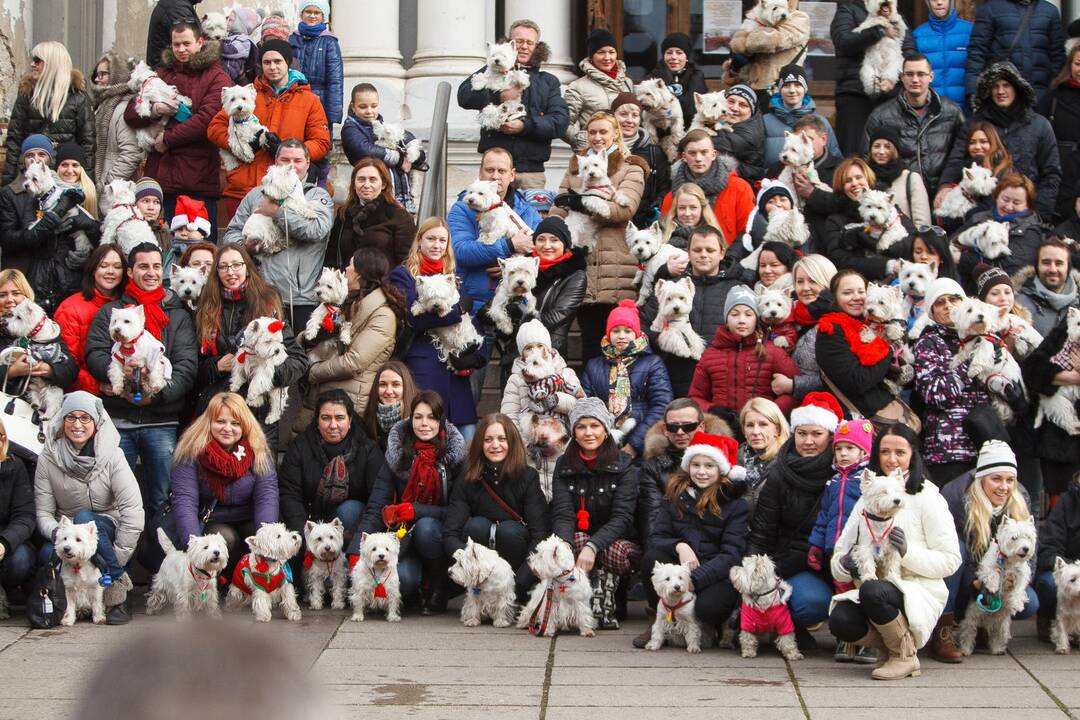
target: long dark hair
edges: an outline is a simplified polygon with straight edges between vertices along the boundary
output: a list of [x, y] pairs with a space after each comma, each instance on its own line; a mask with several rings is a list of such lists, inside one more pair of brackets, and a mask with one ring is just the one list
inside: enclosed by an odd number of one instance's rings
[[415, 443], [419, 441], [413, 430], [411, 419], [419, 404], [426, 404], [431, 408], [432, 413], [439, 423], [439, 431], [431, 442], [435, 446], [437, 461], [442, 461], [445, 455], [447, 443], [445, 406], [440, 395], [432, 390], [421, 390], [414, 397], [410, 405], [404, 428], [403, 451], [397, 467], [398, 472], [410, 469], [415, 453]]
[[378, 441], [380, 430], [378, 423], [378, 414], [379, 400], [378, 387], [381, 376], [385, 371], [390, 371], [402, 378], [402, 399], [401, 403], [403, 412], [408, 410], [417, 392], [414, 380], [408, 367], [401, 361], [392, 359], [383, 364], [377, 371], [370, 389], [363, 416], [364, 425], [370, 438], [374, 441]]
[[99, 246], [93, 250], [86, 262], [81, 280], [81, 294], [85, 301], [93, 300], [96, 288], [94, 276], [98, 267], [106, 256], [111, 252], [116, 254], [121, 264], [121, 273], [119, 285], [112, 291], [111, 298], [118, 298], [122, 296], [126, 285], [128, 264], [122, 253], [117, 245], [109, 243]]
[[218, 271], [221, 258], [226, 251], [233, 251], [239, 254], [246, 266], [246, 274], [244, 297], [246, 308], [243, 320], [245, 325], [257, 317], [271, 317], [282, 319], [284, 315], [281, 300], [277, 290], [262, 278], [251, 256], [241, 243], [231, 243], [218, 248], [203, 291], [200, 296], [196, 319], [197, 341], [210, 343], [219, 329], [223, 303], [221, 282]]
[[404, 294], [395, 286], [389, 282], [388, 277], [391, 268], [385, 253], [372, 247], [361, 247], [352, 256], [350, 261], [354, 270], [359, 276], [360, 283], [359, 298], [354, 298], [353, 302], [360, 298], [364, 297], [377, 288], [382, 290], [389, 306], [393, 311], [399, 324], [403, 323], [406, 303]]
[[[578, 443], [571, 427], [570, 439], [563, 455], [569, 467], [578, 472], [591, 472], [579, 455], [583, 451]], [[613, 462], [621, 452], [608, 431], [606, 437], [598, 449], [594, 467], [606, 466]]]
[[914, 495], [921, 491], [926, 476], [923, 462], [919, 449], [920, 445], [918, 437], [914, 430], [902, 423], [896, 423], [887, 427], [879, 434], [875, 434], [869, 466], [872, 471], [879, 474], [883, 472], [880, 463], [880, 447], [882, 439], [889, 436], [896, 436], [904, 439], [908, 444], [911, 450], [911, 459], [908, 472], [908, 478], [905, 489], [908, 494]]
[[937, 277], [946, 277], [954, 280], [958, 280], [958, 275], [947, 240], [946, 235], [938, 235], [933, 232], [922, 233], [917, 236], [926, 246], [938, 256], [939, 260], [937, 271]]
[[490, 464], [483, 451], [485, 432], [493, 425], [500, 425], [506, 434], [508, 447], [507, 455], [498, 468], [499, 479], [514, 479], [522, 476], [527, 465], [525, 446], [513, 421], [507, 416], [501, 413], [494, 413], [484, 416], [478, 423], [475, 434], [469, 446], [463, 478], [467, 482], [476, 482], [480, 479], [485, 465]]

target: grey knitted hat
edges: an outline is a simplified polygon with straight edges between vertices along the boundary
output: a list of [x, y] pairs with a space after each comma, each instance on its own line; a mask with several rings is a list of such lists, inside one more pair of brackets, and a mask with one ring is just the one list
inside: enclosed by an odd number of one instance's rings
[[611, 434], [613, 427], [613, 419], [604, 402], [598, 398], [592, 397], [578, 399], [570, 414], [570, 424], [571, 430], [575, 427], [579, 420], [586, 418], [593, 418], [599, 421], [604, 427], [607, 433]]

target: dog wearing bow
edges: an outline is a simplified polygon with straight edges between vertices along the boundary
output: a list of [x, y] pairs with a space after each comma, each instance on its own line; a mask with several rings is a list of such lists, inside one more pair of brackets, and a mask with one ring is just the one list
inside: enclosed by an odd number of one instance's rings
[[685, 644], [688, 653], [701, 653], [701, 627], [695, 616], [695, 594], [690, 591], [691, 581], [691, 570], [682, 564], [656, 563], [653, 569], [651, 579], [660, 602], [652, 628], [651, 637], [645, 648], [652, 651], [660, 650], [666, 640], [682, 640]]
[[362, 622], [368, 609], [385, 611], [387, 622], [400, 622], [402, 601], [398, 571], [398, 561], [400, 550], [400, 541], [395, 533], [362, 533], [359, 557], [351, 572], [351, 591], [349, 597], [353, 610], [351, 621]]
[[309, 520], [305, 523], [304, 532], [306, 550], [303, 560], [303, 576], [309, 607], [315, 611], [323, 608], [325, 593], [331, 593], [331, 609], [344, 609], [348, 576], [348, 571], [343, 551], [344, 541], [344, 526], [341, 520], [335, 517], [332, 522], [319, 523]]

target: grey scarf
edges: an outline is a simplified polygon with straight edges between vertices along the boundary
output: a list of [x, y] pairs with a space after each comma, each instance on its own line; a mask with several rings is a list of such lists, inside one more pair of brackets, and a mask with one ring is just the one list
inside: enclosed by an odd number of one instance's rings
[[377, 409], [377, 422], [380, 428], [383, 432], [388, 433], [395, 424], [402, 419], [400, 401], [390, 404], [379, 403]]
[[[67, 474], [81, 481], [85, 480], [96, 464], [96, 458], [93, 453], [85, 455], [75, 449], [66, 436], [60, 438], [53, 446], [56, 453], [56, 460], [61, 469]], [[92, 449], [93, 437], [88, 442]]]
[[1054, 310], [1058, 312], [1072, 305], [1076, 302], [1077, 294], [1077, 289], [1075, 281], [1072, 277], [1068, 277], [1063, 292], [1058, 293], [1047, 288], [1038, 277], [1034, 277], [1034, 286], [1037, 294], [1051, 306]]
[[677, 190], [679, 186], [689, 182], [697, 184], [704, 192], [710, 204], [715, 204], [718, 195], [726, 189], [730, 173], [737, 167], [737, 163], [730, 155], [718, 154], [715, 163], [701, 176], [696, 176], [691, 173], [684, 162], [679, 162], [674, 165], [672, 171], [672, 191]]

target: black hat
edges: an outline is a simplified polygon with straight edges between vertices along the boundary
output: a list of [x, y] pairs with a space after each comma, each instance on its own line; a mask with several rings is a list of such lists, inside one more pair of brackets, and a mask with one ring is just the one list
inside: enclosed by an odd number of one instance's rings
[[774, 182], [769, 187], [759, 191], [759, 194], [757, 203], [758, 211], [762, 216], [767, 218], [767, 213], [765, 209], [769, 201], [772, 197], [781, 196], [787, 197], [794, 207], [795, 200], [791, 191], [787, 186], [779, 182]]
[[560, 239], [564, 246], [564, 251], [569, 251], [571, 247], [571, 235], [567, 225], [561, 217], [551, 215], [542, 220], [533, 233], [533, 237], [537, 237], [541, 234], [550, 234], [555, 236]]
[[287, 65], [292, 65], [294, 55], [292, 46], [286, 41], [275, 38], [272, 38], [262, 42], [261, 47], [260, 59], [266, 52], [271, 51], [280, 53], [284, 59]]
[[757, 93], [748, 85], [741, 83], [732, 87], [725, 92], [729, 96], [734, 95], [742, 98], [750, 105], [751, 115], [757, 111]]
[[676, 32], [666, 36], [662, 42], [661, 49], [662, 53], [671, 48], [676, 48], [680, 49], [689, 56], [692, 50], [692, 45], [690, 37], [686, 33]]
[[883, 124], [875, 127], [869, 138], [871, 146], [875, 140], [882, 139], [889, 141], [894, 147], [899, 155], [901, 144], [899, 131], [895, 127], [890, 125]]
[[776, 85], [778, 89], [789, 83], [797, 83], [801, 85], [805, 91], [809, 91], [808, 80], [804, 68], [796, 64], [790, 64], [780, 68], [778, 79]]
[[598, 28], [589, 33], [586, 43], [587, 45], [587, 56], [591, 57], [603, 47], [608, 47], [617, 48], [617, 43], [615, 37], [609, 30]]
[[72, 142], [64, 142], [57, 147], [55, 165], [57, 167], [66, 160], [76, 160], [82, 167], [86, 168], [87, 162], [85, 153], [82, 147], [76, 143]]

